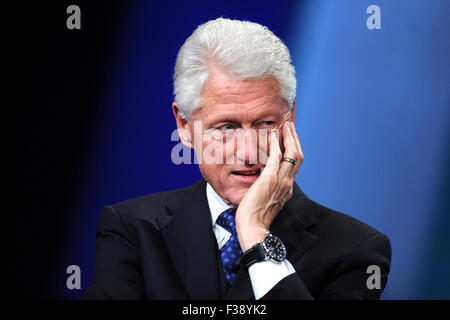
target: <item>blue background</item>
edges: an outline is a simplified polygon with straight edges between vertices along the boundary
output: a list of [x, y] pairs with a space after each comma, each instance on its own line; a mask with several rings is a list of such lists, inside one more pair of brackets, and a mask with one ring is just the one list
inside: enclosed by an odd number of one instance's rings
[[[254, 21], [267, 26], [286, 43], [290, 49], [298, 78], [296, 124], [305, 158], [296, 181], [310, 198], [322, 204], [355, 217], [373, 226], [390, 237], [393, 252], [390, 276], [383, 299], [450, 299], [449, 137], [450, 75], [450, 0], [349, 1], [216, 1], [165, 2], [134, 1], [127, 4], [118, 23], [111, 27], [114, 47], [110, 54], [108, 71], [104, 73], [97, 103], [100, 116], [88, 135], [89, 139], [69, 214], [71, 228], [65, 232], [65, 251], [60, 260], [61, 270], [72, 264], [80, 265], [82, 272], [82, 289], [69, 291], [65, 286], [66, 273], [57, 274], [56, 290], [61, 298], [79, 298], [91, 281], [95, 244], [95, 233], [100, 212], [103, 206], [141, 195], [190, 185], [201, 177], [196, 165], [173, 165], [169, 154], [176, 143], [170, 140], [171, 134], [176, 127], [171, 108], [173, 67], [178, 49], [199, 24], [220, 16]], [[369, 30], [366, 26], [366, 7], [376, 3], [381, 9], [381, 30]]]

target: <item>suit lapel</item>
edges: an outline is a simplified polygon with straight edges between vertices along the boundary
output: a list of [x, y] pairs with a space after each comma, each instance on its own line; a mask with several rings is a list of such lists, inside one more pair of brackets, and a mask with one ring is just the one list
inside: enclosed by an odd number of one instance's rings
[[206, 197], [206, 183], [203, 179], [189, 188], [185, 189], [182, 197], [179, 201], [173, 199], [165, 206], [167, 215], [163, 215], [156, 218], [171, 257], [191, 299], [220, 299], [219, 269], [217, 257], [218, 253], [217, 243], [213, 232], [211, 218], [209, 208]]
[[[309, 204], [309, 200], [305, 194], [300, 189], [297, 184], [294, 184], [294, 190], [293, 197], [289, 200], [281, 211], [274, 220], [271, 226], [270, 231], [281, 238], [287, 249], [287, 258], [293, 266], [302, 256], [318, 239], [316, 236], [305, 230], [316, 223], [316, 218]], [[248, 273], [244, 270], [240, 269], [227, 294], [225, 299], [250, 299], [254, 298], [253, 291]]]
[[283, 209], [274, 220], [271, 226], [271, 232], [274, 234], [279, 236], [285, 245], [287, 250], [287, 258], [293, 266], [301, 257], [319, 238], [306, 230], [317, 222], [316, 217], [310, 204], [310, 200], [308, 198], [302, 191], [297, 184], [294, 184], [294, 191], [293, 196], [285, 205]]

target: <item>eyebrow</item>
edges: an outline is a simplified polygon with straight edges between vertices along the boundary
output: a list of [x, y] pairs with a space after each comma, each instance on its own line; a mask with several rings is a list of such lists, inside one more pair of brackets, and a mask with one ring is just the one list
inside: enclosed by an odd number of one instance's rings
[[[252, 120], [252, 124], [262, 121], [269, 121], [274, 122], [278, 124], [279, 122], [284, 120], [285, 117], [284, 114], [279, 115], [281, 116], [275, 115], [264, 115], [257, 118], [253, 121]], [[222, 123], [228, 123], [240, 125], [241, 123], [240, 119], [236, 118], [237, 119], [231, 118], [225, 118], [223, 119], [222, 119], [211, 122], [211, 127], [215, 126]]]
[[240, 124], [241, 122], [239, 120], [231, 118], [225, 118], [223, 119], [215, 120], [211, 122], [211, 126], [218, 125], [216, 124], [223, 123], [227, 123]]
[[[277, 122], [281, 120], [282, 121], [285, 115], [284, 112], [280, 112], [276, 109], [283, 107], [280, 105], [276, 105], [275, 109], [270, 110], [269, 115], [267, 112], [264, 114], [260, 114], [251, 122], [254, 123], [260, 121], [267, 117], [273, 117], [274, 119], [264, 121], [273, 121]], [[210, 121], [211, 126], [214, 126], [215, 124], [224, 122], [225, 123], [229, 123], [240, 124], [242, 119], [241, 117], [231, 114], [233, 113], [228, 113], [221, 116], [217, 116], [217, 120], [213, 118], [211, 122]]]

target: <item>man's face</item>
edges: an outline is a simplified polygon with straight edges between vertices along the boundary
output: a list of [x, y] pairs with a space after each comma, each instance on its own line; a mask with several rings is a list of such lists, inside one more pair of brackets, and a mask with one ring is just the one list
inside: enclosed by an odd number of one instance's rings
[[247, 191], [260, 175], [260, 169], [264, 167], [266, 159], [263, 155], [268, 155], [269, 146], [267, 132], [280, 127], [289, 117], [294, 120], [294, 107], [290, 113], [287, 102], [282, 98], [277, 81], [271, 77], [247, 80], [237, 80], [217, 71], [205, 82], [201, 96], [200, 107], [194, 111], [190, 119], [182, 126], [185, 130], [189, 130], [197, 156], [201, 173], [219, 195], [229, 204], [237, 206]]

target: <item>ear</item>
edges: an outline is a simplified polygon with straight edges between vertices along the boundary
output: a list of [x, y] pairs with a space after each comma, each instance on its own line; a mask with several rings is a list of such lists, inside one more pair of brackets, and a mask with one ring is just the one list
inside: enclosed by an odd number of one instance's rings
[[290, 121], [294, 122], [295, 124], [295, 112], [296, 102], [296, 98], [295, 96], [293, 103], [292, 108], [290, 112]]
[[193, 148], [193, 144], [191, 132], [191, 127], [189, 121], [184, 118], [181, 114], [176, 102], [173, 102], [172, 107], [175, 119], [177, 124], [178, 132], [180, 139], [184, 145], [188, 146], [189, 148]]

